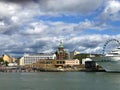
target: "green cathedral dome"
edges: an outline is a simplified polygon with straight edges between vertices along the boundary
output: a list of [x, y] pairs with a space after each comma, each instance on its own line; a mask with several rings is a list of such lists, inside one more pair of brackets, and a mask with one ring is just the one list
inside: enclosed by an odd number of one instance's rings
[[62, 42], [60, 42], [59, 47], [59, 48], [63, 48], [63, 46]]

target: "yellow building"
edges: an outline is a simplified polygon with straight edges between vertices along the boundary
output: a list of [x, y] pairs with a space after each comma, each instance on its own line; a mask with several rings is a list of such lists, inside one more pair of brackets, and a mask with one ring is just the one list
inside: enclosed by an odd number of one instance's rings
[[7, 61], [9, 63], [14, 62], [16, 60], [10, 56], [6, 54], [4, 54], [3, 57], [4, 62]]
[[21, 57], [19, 61], [19, 65], [24, 66], [25, 65], [24, 62], [24, 57]]
[[75, 50], [74, 53], [74, 55], [80, 54], [80, 52]]

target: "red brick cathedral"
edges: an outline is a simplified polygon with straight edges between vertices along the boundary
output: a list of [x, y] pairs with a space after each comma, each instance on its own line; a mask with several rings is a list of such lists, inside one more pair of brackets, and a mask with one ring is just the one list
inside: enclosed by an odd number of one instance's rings
[[57, 57], [57, 60], [63, 60], [68, 59], [68, 54], [64, 49], [62, 42], [60, 42], [58, 49], [55, 53]]

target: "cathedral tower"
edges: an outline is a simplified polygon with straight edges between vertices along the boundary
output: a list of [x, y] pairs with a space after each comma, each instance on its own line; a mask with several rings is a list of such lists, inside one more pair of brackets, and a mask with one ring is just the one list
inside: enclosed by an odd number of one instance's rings
[[57, 59], [58, 60], [63, 60], [68, 59], [68, 54], [64, 49], [63, 43], [61, 41], [58, 48], [58, 50], [54, 53], [56, 53]]

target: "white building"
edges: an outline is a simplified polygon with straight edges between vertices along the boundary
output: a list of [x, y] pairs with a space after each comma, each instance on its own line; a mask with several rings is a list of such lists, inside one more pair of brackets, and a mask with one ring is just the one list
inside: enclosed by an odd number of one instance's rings
[[82, 64], [85, 64], [86, 61], [92, 61], [92, 59], [90, 58], [86, 58], [82, 59]]
[[29, 64], [35, 63], [40, 60], [52, 60], [56, 59], [56, 54], [47, 54], [44, 53], [40, 54], [32, 55], [28, 54], [24, 54], [23, 58], [22, 56], [20, 60], [20, 65], [22, 66], [27, 65], [31, 65]]
[[7, 65], [12, 67], [13, 66], [18, 66], [18, 64], [14, 62], [15, 63], [10, 63]]

